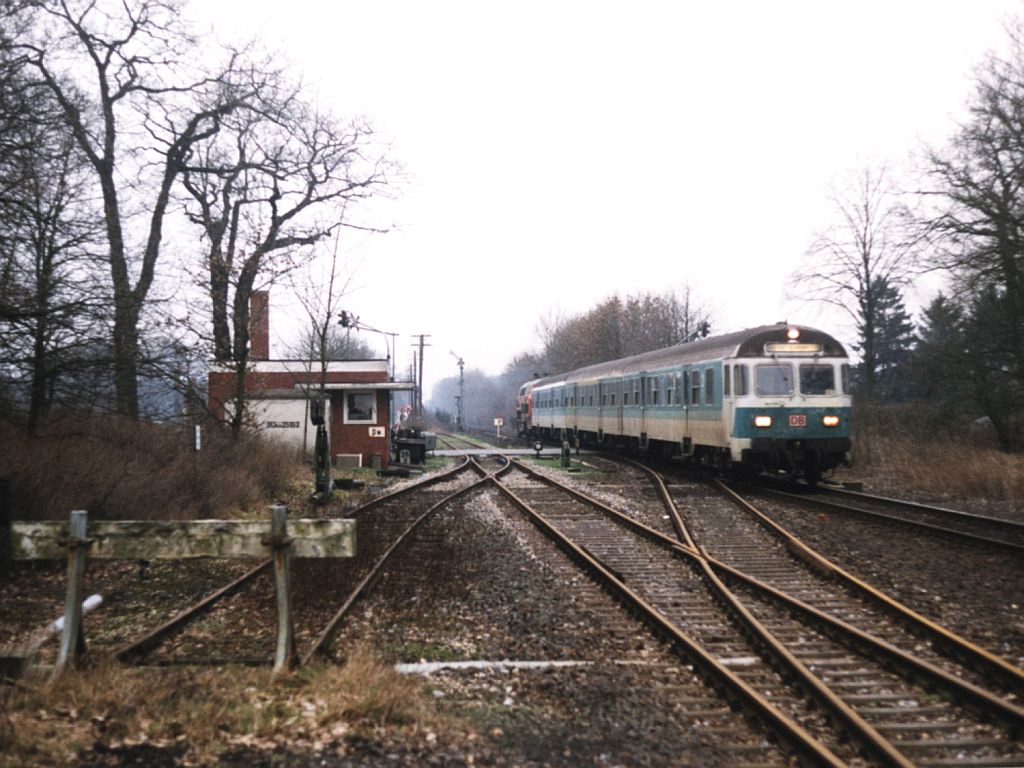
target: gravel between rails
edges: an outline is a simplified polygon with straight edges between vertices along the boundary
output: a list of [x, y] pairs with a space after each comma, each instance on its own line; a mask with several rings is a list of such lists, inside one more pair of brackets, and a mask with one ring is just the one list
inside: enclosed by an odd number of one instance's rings
[[506, 668], [436, 672], [423, 679], [442, 710], [473, 724], [472, 733], [439, 734], [446, 761], [494, 765], [662, 765], [733, 766], [749, 759], [784, 765], [784, 757], [695, 677], [692, 669], [598, 587], [493, 491], [485, 491], [457, 510], [445, 511], [413, 542], [402, 561], [414, 567], [390, 568], [367, 601], [352, 616], [334, 645], [339, 654], [358, 643], [369, 643], [394, 662], [486, 660], [561, 660], [591, 662], [583, 666], [529, 670]]

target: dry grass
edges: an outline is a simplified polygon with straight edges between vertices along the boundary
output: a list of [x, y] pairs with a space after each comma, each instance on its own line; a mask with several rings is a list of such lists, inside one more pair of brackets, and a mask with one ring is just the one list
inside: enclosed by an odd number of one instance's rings
[[384, 726], [418, 732], [438, 722], [418, 680], [397, 674], [366, 649], [356, 649], [343, 667], [309, 668], [274, 682], [269, 670], [244, 668], [199, 669], [193, 668], [145, 669], [109, 666], [67, 674], [58, 681], [33, 687], [10, 687], [0, 693], [0, 767], [73, 765], [99, 742], [105, 750], [142, 744], [160, 747], [179, 745], [191, 759], [211, 760], [227, 748], [246, 747], [269, 749], [282, 745], [317, 750], [342, 748], [346, 738], [378, 732]]
[[869, 478], [873, 487], [921, 497], [997, 502], [1018, 509], [1024, 509], [1024, 455], [1005, 453], [995, 447], [994, 436], [982, 425], [953, 422], [920, 407], [893, 407], [861, 409], [856, 414], [857, 430], [855, 437], [855, 476]]
[[236, 443], [214, 429], [204, 431], [203, 451], [194, 454], [192, 432], [175, 426], [137, 422], [112, 417], [71, 414], [51, 424], [37, 437], [31, 440], [7, 425], [0, 425], [0, 476], [10, 480], [11, 502], [17, 519], [64, 519], [71, 509], [88, 509], [92, 517], [114, 519], [182, 519], [237, 516], [283, 493], [301, 468], [293, 451], [254, 436], [246, 436]]

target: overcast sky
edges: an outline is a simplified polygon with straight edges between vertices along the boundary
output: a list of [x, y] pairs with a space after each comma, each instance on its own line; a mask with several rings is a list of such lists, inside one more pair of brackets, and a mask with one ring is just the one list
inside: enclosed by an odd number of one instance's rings
[[[785, 319], [825, 327], [849, 341], [849, 329], [784, 295], [788, 277], [830, 212], [823, 198], [831, 182], [868, 161], [901, 162], [924, 141], [939, 145], [949, 136], [972, 90], [973, 70], [987, 50], [1003, 46], [1005, 19], [1024, 11], [1021, 0], [841, 2], [392, 2], [215, 0], [193, 10], [201, 26], [228, 40], [254, 35], [292, 60], [327, 105], [341, 114], [364, 114], [385, 137], [410, 177], [398, 200], [375, 210], [380, 222], [397, 228], [387, 236], [344, 235], [343, 246], [355, 278], [345, 304], [371, 326], [398, 333], [398, 369], [409, 368], [414, 334], [431, 334], [424, 369], [426, 383], [457, 373], [453, 350], [471, 367], [497, 374], [514, 354], [537, 347], [536, 328], [545, 314], [577, 314], [614, 293], [659, 292], [689, 284], [714, 310], [714, 331], [723, 332]], [[271, 294], [276, 319], [287, 313], [286, 296]]]

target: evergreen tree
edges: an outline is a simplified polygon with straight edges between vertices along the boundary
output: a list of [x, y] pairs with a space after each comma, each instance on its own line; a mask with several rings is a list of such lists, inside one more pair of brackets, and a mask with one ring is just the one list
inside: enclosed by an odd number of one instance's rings
[[1010, 319], [1016, 314], [1013, 297], [1001, 287], [991, 283], [976, 291], [966, 322], [967, 360], [970, 367], [975, 400], [981, 409], [990, 419], [1002, 450], [1020, 450], [1024, 443], [1024, 385], [1016, 365], [1020, 361], [1021, 351], [1017, 346], [1018, 335], [1009, 333]]
[[872, 284], [870, 302], [865, 302], [858, 318], [857, 330], [861, 341], [854, 349], [866, 351], [870, 345], [873, 353], [870, 360], [866, 357], [859, 367], [858, 381], [871, 382], [873, 386], [865, 388], [865, 393], [869, 398], [891, 402], [904, 400], [908, 396], [910, 354], [914, 343], [914, 328], [911, 317], [906, 310], [902, 294], [898, 287], [883, 277]]
[[940, 292], [923, 311], [922, 321], [918, 329], [918, 341], [911, 359], [912, 385], [912, 396], [937, 406], [944, 412], [961, 413], [967, 403], [973, 404], [973, 394], [971, 368], [967, 354], [967, 343], [964, 310], [956, 303]]

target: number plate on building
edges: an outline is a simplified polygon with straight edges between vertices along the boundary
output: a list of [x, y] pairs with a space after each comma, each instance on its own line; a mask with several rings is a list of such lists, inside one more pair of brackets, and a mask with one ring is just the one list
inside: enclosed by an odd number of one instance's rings
[[806, 415], [802, 414], [790, 414], [789, 417], [789, 427], [805, 427], [807, 422]]

